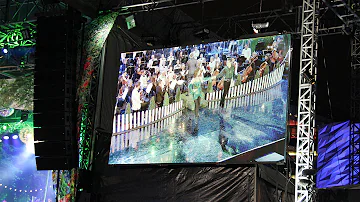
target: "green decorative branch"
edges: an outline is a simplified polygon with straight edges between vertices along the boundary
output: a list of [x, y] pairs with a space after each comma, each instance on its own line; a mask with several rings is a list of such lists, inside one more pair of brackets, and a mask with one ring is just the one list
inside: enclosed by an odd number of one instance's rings
[[23, 76], [15, 79], [4, 79], [0, 80], [0, 108], [7, 108], [24, 109], [32, 111], [33, 109], [33, 101], [34, 87], [33, 89], [34, 81], [33, 76]]

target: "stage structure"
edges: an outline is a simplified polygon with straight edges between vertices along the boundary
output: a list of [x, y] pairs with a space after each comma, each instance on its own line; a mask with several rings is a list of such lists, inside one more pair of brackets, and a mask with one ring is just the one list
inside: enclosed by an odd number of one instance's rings
[[79, 107], [78, 111], [79, 117], [78, 123], [79, 131], [79, 169], [90, 170], [90, 165], [92, 160], [92, 156], [91, 152], [94, 144], [93, 137], [95, 114], [96, 96], [99, 76], [98, 72], [100, 65], [100, 54], [106, 39], [111, 29], [118, 14], [117, 12], [99, 17], [86, 27], [84, 42], [84, 49], [83, 49], [81, 65], [82, 69], [82, 76], [78, 91], [79, 97]]
[[350, 133], [350, 152], [351, 182], [352, 185], [359, 184], [360, 182], [360, 142], [359, 138], [360, 130], [359, 126], [360, 118], [360, 30], [357, 28], [352, 38], [351, 53], [351, 100]]
[[314, 151], [314, 143], [315, 121], [315, 100], [316, 102], [315, 90], [317, 54], [318, 44], [317, 46], [318, 19], [316, 13], [319, 6], [319, 2], [315, 0], [304, 0], [303, 2], [301, 36], [301, 49], [300, 62], [299, 85], [298, 116], [296, 159], [296, 167], [295, 201], [313, 201], [313, 194], [315, 185], [313, 176], [305, 176], [302, 171], [309, 169], [313, 169]]
[[5, 25], [0, 25], [0, 48], [6, 48], [25, 47], [30, 47], [35, 45], [35, 41], [36, 27], [35, 22], [22, 22], [18, 23], [14, 23]]
[[351, 36], [351, 84], [350, 127], [350, 137], [349, 141], [350, 155], [350, 168], [349, 172], [350, 178], [350, 185], [354, 185], [359, 184], [360, 180], [360, 157], [359, 150], [360, 152], [359, 131], [359, 124], [355, 124], [360, 122], [360, 91], [359, 93], [360, 85], [360, 40], [360, 32], [358, 26], [359, 21], [360, 23], [360, 18], [356, 12], [352, 9], [356, 9], [355, 2], [351, 1], [337, 0], [339, 1], [331, 1], [321, 0], [336, 16], [339, 19], [341, 24], [327, 29], [328, 30], [335, 30], [339, 33], [343, 33]]

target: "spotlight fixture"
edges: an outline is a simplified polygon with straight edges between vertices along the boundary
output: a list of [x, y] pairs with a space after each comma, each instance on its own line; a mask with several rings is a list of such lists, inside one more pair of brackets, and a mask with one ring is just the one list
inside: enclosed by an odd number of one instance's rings
[[29, 40], [31, 37], [30, 30], [29, 29], [25, 29], [20, 31], [24, 40]]
[[3, 136], [4, 140], [8, 140], [9, 138], [9, 136], [4, 136], [4, 138]]
[[18, 139], [18, 135], [14, 135], [13, 134], [12, 139], [16, 140], [14, 139]]
[[27, 111], [22, 111], [21, 116], [21, 122], [24, 122], [28, 120], [28, 118], [29, 112]]
[[8, 50], [5, 46], [2, 50], [3, 53], [6, 54], [8, 53]]
[[269, 26], [269, 22], [264, 22], [266, 23], [252, 23], [252, 27], [255, 34], [256, 32], [256, 34], [260, 32], [260, 30], [264, 28], [268, 28]]
[[305, 176], [311, 176], [315, 175], [317, 171], [315, 170], [317, 169], [305, 169], [302, 171], [302, 175]]
[[306, 81], [307, 82], [313, 85], [315, 84], [315, 80], [314, 75], [313, 77], [307, 69], [304, 73], [303, 71], [303, 75]]
[[195, 30], [193, 35], [196, 37], [203, 39], [207, 39], [209, 34], [210, 34], [210, 30], [206, 28], [200, 28], [202, 29], [197, 29]]

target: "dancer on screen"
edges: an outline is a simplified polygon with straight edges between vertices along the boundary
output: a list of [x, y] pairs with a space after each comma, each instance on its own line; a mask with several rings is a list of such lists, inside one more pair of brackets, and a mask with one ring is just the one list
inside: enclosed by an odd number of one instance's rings
[[199, 117], [199, 111], [201, 98], [203, 97], [202, 88], [202, 76], [201, 78], [202, 70], [199, 68], [197, 68], [194, 73], [194, 77], [191, 80], [188, 87], [189, 93], [195, 103], [195, 116], [198, 117]]
[[228, 57], [226, 64], [221, 71], [216, 77], [216, 79], [218, 79], [222, 78], [224, 82], [223, 87], [223, 92], [220, 103], [220, 107], [223, 108], [224, 108], [225, 98], [228, 93], [230, 87], [231, 81], [233, 78], [235, 74], [235, 67], [233, 59], [229, 58]]

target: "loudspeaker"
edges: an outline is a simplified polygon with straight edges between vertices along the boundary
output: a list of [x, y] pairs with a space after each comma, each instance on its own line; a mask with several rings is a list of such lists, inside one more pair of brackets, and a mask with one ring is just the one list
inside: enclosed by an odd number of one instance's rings
[[34, 124], [35, 128], [34, 132], [35, 148], [36, 161], [38, 170], [47, 170], [70, 169], [78, 166], [78, 153], [76, 133], [77, 102], [76, 101], [76, 71], [78, 43], [78, 33], [81, 26], [81, 14], [73, 10], [68, 10], [66, 14], [60, 16], [44, 17], [39, 17], [37, 21], [37, 26], [36, 63], [34, 77]]

